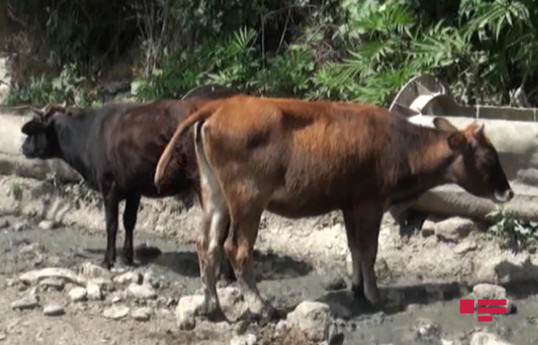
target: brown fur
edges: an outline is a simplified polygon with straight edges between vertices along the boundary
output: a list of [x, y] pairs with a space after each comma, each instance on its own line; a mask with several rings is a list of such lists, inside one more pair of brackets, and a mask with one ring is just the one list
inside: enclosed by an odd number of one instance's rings
[[209, 312], [218, 312], [218, 299], [213, 292], [214, 274], [210, 271], [217, 265], [210, 260], [220, 260], [222, 247], [234, 267], [238, 279], [243, 287], [252, 312], [263, 312], [267, 310], [256, 288], [252, 270], [252, 253], [261, 214], [265, 209], [292, 218], [318, 215], [334, 210], [343, 210], [348, 242], [354, 262], [353, 289], [374, 304], [379, 300], [373, 267], [376, 257], [379, 228], [382, 215], [390, 205], [408, 200], [437, 185], [454, 182], [478, 196], [491, 197], [497, 194], [509, 199], [512, 193], [493, 147], [474, 124], [459, 132], [447, 120], [437, 119], [435, 124], [439, 129], [418, 127], [380, 107], [327, 102], [307, 102], [289, 99], [270, 99], [237, 96], [211, 102], [181, 122], [159, 161], [155, 176], [156, 186], [165, 183], [163, 172], [173, 156], [173, 148], [186, 130], [196, 123], [196, 150], [202, 183], [202, 189], [207, 196], [205, 203], [222, 206], [207, 210], [209, 219], [216, 214], [231, 218], [230, 231], [222, 227], [202, 228], [202, 242], [207, 243], [199, 248], [207, 263], [202, 266], [202, 279], [207, 290]]

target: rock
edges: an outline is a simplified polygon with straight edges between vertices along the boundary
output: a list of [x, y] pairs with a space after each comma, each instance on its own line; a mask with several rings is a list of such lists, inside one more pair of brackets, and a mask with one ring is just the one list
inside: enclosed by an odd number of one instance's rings
[[53, 221], [49, 220], [42, 220], [38, 225], [38, 227], [44, 230], [51, 230], [55, 228], [56, 228], [57, 224]]
[[225, 314], [235, 319], [236, 318], [243, 314], [247, 307], [244, 301], [243, 295], [238, 287], [234, 286], [225, 286], [227, 287], [217, 289], [217, 293], [219, 297], [219, 301], [222, 309]]
[[435, 225], [436, 223], [429, 219], [427, 219], [422, 223], [421, 233], [423, 237], [429, 237], [435, 234]]
[[7, 219], [3, 219], [1, 220], [0, 221], [0, 229], [8, 228], [10, 225], [10, 224]]
[[57, 278], [65, 280], [73, 283], [79, 285], [84, 286], [86, 282], [84, 278], [81, 277], [71, 270], [63, 268], [45, 268], [38, 270], [34, 270], [24, 273], [19, 276], [19, 280], [20, 280], [28, 284], [34, 284], [42, 279], [51, 278]]
[[517, 306], [511, 300], [507, 298], [506, 290], [504, 287], [492, 284], [478, 284], [473, 287], [473, 291], [470, 296], [475, 299], [505, 299], [507, 302], [506, 306], [507, 310], [507, 314], [512, 314], [517, 312]]
[[114, 277], [113, 282], [121, 285], [125, 285], [133, 283], [136, 284], [141, 284], [142, 282], [142, 278], [141, 274], [137, 272], [129, 271]]
[[478, 284], [473, 287], [473, 291], [472, 293], [475, 298], [480, 299], [506, 299], [507, 297], [505, 288], [497, 285], [489, 284]]
[[148, 271], [145, 272], [143, 276], [143, 284], [146, 285], [156, 288], [159, 286], [159, 283], [157, 278], [153, 272], [148, 270]]
[[175, 311], [177, 323], [179, 328], [185, 330], [192, 330], [195, 326], [195, 317], [198, 311], [202, 306], [204, 302], [204, 297], [201, 295], [190, 295], [181, 297], [179, 301]]
[[60, 291], [61, 290], [64, 288], [64, 281], [60, 279], [56, 278], [48, 278], [41, 280], [39, 283], [39, 285], [47, 288], [52, 288]]
[[32, 226], [30, 224], [27, 220], [22, 220], [24, 221], [20, 221], [14, 224], [13, 227], [14, 231], [18, 232], [27, 230], [28, 229]]
[[470, 342], [470, 345], [510, 345], [512, 344], [501, 339], [496, 335], [491, 333], [483, 332], [477, 332], [472, 335]]
[[257, 339], [256, 335], [252, 334], [245, 334], [247, 335], [236, 336], [231, 339], [230, 344], [231, 345], [253, 345], [257, 344]]
[[52, 303], [46, 305], [43, 310], [44, 315], [51, 316], [59, 316], [64, 314], [65, 312], [64, 308], [62, 305], [54, 303]]
[[106, 277], [99, 277], [91, 279], [91, 282], [96, 285], [103, 291], [112, 291], [114, 286], [112, 280]]
[[35, 308], [39, 305], [39, 301], [36, 295], [31, 294], [31, 295], [22, 298], [16, 301], [11, 304], [11, 308], [16, 310], [20, 310], [31, 309]]
[[277, 335], [281, 335], [285, 333], [288, 328], [286, 320], [281, 320], [276, 324], [275, 329], [276, 336]]
[[68, 294], [71, 301], [76, 302], [82, 301], [86, 299], [87, 297], [87, 292], [85, 288], [79, 287], [74, 287], [74, 288], [70, 290]]
[[329, 306], [323, 303], [310, 301], [304, 301], [297, 306], [294, 311], [287, 315], [287, 323], [289, 328], [296, 328], [305, 333], [308, 338], [313, 341], [321, 341], [328, 340], [329, 334], [329, 330], [331, 323], [330, 311]]
[[330, 276], [324, 279], [323, 284], [324, 289], [328, 291], [332, 291], [346, 289], [347, 285], [346, 281], [343, 276], [337, 275], [339, 276]]
[[101, 289], [98, 284], [97, 284], [93, 281], [89, 281], [86, 286], [87, 295], [88, 299], [93, 300], [101, 300], [103, 297], [101, 290]]
[[110, 278], [111, 274], [111, 272], [102, 267], [91, 262], [86, 262], [84, 263], [83, 263], [80, 269], [80, 274], [84, 276], [85, 277], [90, 278], [105, 277]]
[[107, 308], [103, 311], [103, 317], [115, 320], [121, 319], [125, 317], [129, 314], [129, 309], [127, 306], [123, 305], [117, 305], [119, 306], [114, 306]]
[[44, 246], [39, 243], [35, 242], [28, 244], [20, 248], [19, 253], [20, 255], [24, 255], [30, 253], [36, 255], [40, 254], [39, 253], [44, 251]]
[[419, 318], [415, 320], [413, 325], [413, 329], [415, 333], [415, 337], [417, 340], [430, 342], [433, 343], [439, 343], [442, 333], [440, 326], [434, 323], [430, 320], [423, 318]]
[[114, 304], [119, 302], [123, 300], [123, 296], [119, 294], [114, 294], [116, 295], [111, 296], [110, 301]]
[[6, 337], [5, 333], [1, 332], [0, 333], [0, 341], [2, 341], [6, 339]]
[[454, 252], [455, 252], [462, 255], [468, 252], [476, 250], [478, 246], [475, 240], [468, 240], [468, 241], [464, 241], [460, 243], [454, 247]]
[[442, 221], [435, 224], [435, 233], [440, 240], [450, 242], [456, 242], [468, 236], [471, 231], [475, 228], [475, 223], [471, 220], [459, 217], [453, 217]]
[[150, 285], [144, 284], [140, 285], [132, 283], [133, 284], [130, 284], [127, 290], [129, 295], [139, 299], [154, 299], [158, 296], [157, 295], [156, 291]]
[[151, 308], [145, 307], [141, 307], [143, 308], [138, 308], [132, 311], [131, 315], [134, 320], [139, 321], [147, 321], [150, 319], [152, 311], [151, 312]]

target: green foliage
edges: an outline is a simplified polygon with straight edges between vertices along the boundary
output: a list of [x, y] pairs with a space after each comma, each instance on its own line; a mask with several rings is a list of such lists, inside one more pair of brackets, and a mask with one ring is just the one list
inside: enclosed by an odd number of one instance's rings
[[493, 237], [503, 240], [503, 245], [515, 252], [519, 252], [530, 247], [532, 245], [536, 245], [538, 241], [538, 223], [523, 221], [516, 218], [514, 214], [506, 210], [502, 207], [499, 207], [487, 216], [495, 223], [488, 229], [488, 233]]
[[[448, 82], [457, 99], [464, 103], [480, 103], [505, 104], [510, 102], [510, 91], [522, 86], [526, 88], [538, 83], [538, 3], [530, 0], [449, 0], [436, 2], [427, 0], [279, 0], [228, 1], [148, 0], [118, 1], [113, 6], [104, 0], [67, 2], [40, 0], [40, 7], [30, 0], [7, 0], [26, 24], [36, 17], [35, 32], [42, 32], [50, 53], [48, 59], [50, 65], [60, 67], [74, 62], [78, 67], [77, 75], [93, 81], [103, 63], [123, 54], [133, 45], [137, 45], [140, 53], [136, 97], [143, 100], [180, 97], [193, 87], [209, 83], [231, 86], [247, 93], [315, 99], [323, 98], [388, 105], [395, 93], [410, 77], [421, 74], [433, 74]], [[17, 96], [12, 101], [37, 102], [67, 98], [75, 102], [71, 86], [88, 83], [73, 80], [61, 85], [67, 90], [59, 91], [52, 86], [54, 77], [46, 75], [30, 79], [28, 83], [15, 87]], [[530, 104], [538, 104], [538, 88], [528, 91]], [[39, 8], [49, 8], [43, 14]]]
[[41, 106], [51, 103], [65, 103], [70, 105], [75, 104], [81, 106], [90, 106], [96, 102], [96, 95], [90, 90], [88, 82], [86, 78], [80, 76], [76, 65], [72, 64], [65, 66], [57, 78], [44, 75], [32, 77], [28, 85], [12, 85], [6, 101], [7, 104], [30, 104], [36, 106]]

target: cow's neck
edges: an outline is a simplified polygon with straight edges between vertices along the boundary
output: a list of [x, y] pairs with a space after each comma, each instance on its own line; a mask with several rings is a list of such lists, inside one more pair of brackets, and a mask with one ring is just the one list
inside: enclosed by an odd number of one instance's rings
[[404, 133], [402, 140], [405, 144], [400, 149], [405, 151], [401, 153], [405, 160], [399, 166], [395, 183], [390, 198], [392, 204], [404, 202], [417, 198], [421, 194], [430, 189], [449, 182], [448, 173], [451, 164], [453, 163], [457, 156], [448, 146], [447, 137], [447, 133], [432, 128], [420, 127], [412, 125], [411, 129], [408, 133]]
[[58, 124], [56, 129], [61, 153], [61, 158], [69, 165], [85, 178], [88, 178], [89, 168], [87, 162], [88, 160], [87, 155], [91, 154], [89, 151], [98, 147], [97, 143], [91, 143], [91, 136], [92, 130], [90, 121], [88, 121], [88, 116], [83, 115], [79, 115], [72, 118], [66, 118]]

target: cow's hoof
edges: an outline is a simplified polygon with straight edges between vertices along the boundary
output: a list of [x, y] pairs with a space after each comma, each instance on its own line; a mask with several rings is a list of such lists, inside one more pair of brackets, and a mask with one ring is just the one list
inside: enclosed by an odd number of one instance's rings
[[121, 263], [126, 266], [136, 266], [134, 262], [133, 256], [131, 255], [132, 256], [123, 255], [121, 259]]
[[269, 323], [274, 320], [278, 317], [278, 311], [270, 305], [266, 304], [257, 312], [253, 312], [249, 310], [245, 311], [238, 319], [237, 321], [243, 320], [249, 323], [256, 323], [263, 326]]
[[113, 265], [109, 260], [105, 259], [100, 263], [100, 266], [108, 270], [110, 270], [113, 266]]
[[360, 301], [365, 300], [364, 290], [363, 289], [362, 285], [360, 286], [356, 285], [352, 285], [351, 290], [353, 294], [354, 299]]
[[229, 322], [229, 321], [222, 310], [219, 308], [217, 308], [212, 310], [202, 309], [200, 312], [200, 316], [205, 318], [209, 321], [214, 322]]

